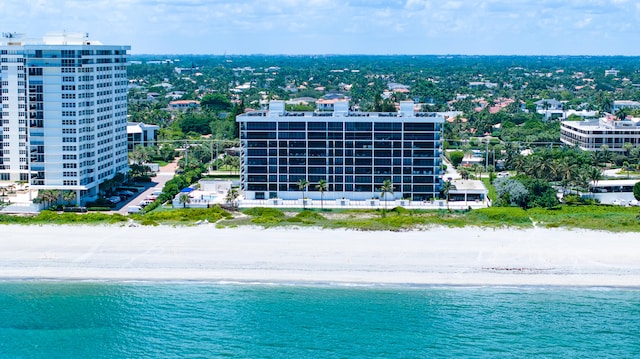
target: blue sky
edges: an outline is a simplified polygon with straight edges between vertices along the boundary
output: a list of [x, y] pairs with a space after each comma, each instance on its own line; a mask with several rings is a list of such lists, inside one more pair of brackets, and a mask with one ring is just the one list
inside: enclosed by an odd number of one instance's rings
[[91, 37], [107, 44], [130, 44], [134, 54], [393, 54], [604, 55], [640, 55], [640, 0], [471, 0], [447, 1], [425, 0], [0, 0], [0, 22], [2, 31], [25, 33], [33, 37], [52, 31], [74, 31], [89, 32]]

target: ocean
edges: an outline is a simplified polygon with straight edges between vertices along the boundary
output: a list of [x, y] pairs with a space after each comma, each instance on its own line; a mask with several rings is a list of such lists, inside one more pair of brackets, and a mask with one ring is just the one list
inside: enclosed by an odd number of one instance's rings
[[376, 358], [571, 358], [580, 357], [603, 358], [640, 358], [640, 290], [611, 288], [499, 287], [412, 287], [205, 283], [183, 283], [41, 282], [24, 281], [20, 282], [0, 282], [0, 358]]

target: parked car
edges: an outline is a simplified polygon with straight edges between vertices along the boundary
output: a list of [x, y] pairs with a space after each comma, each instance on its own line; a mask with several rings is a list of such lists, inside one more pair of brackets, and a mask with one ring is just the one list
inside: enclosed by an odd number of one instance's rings
[[128, 198], [134, 195], [135, 194], [131, 191], [127, 190], [123, 190], [116, 193], [122, 197]]
[[111, 202], [111, 203], [115, 204], [119, 203], [122, 200], [120, 196], [112, 196], [108, 198], [107, 197], [107, 201]]
[[63, 207], [63, 212], [71, 212], [82, 213], [86, 213], [88, 208], [80, 206], [82, 207]]
[[139, 206], [144, 207], [154, 202], [151, 200], [146, 199], [139, 202]]
[[139, 206], [132, 205], [127, 207], [127, 212], [130, 213], [138, 213], [142, 211], [143, 207]]

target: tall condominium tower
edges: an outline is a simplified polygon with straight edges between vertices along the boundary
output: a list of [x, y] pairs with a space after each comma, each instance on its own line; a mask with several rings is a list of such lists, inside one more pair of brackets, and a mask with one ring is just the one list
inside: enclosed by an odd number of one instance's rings
[[113, 177], [117, 172], [127, 172], [127, 70], [129, 46], [110, 46], [88, 38], [88, 33], [51, 33], [38, 40], [29, 39], [20, 34], [4, 33], [0, 42], [0, 80], [1, 104], [0, 181], [27, 181], [33, 189], [76, 190], [78, 201], [97, 197], [99, 184]]
[[[336, 102], [332, 111], [302, 112], [286, 112], [284, 101], [270, 101], [269, 110], [250, 112], [236, 117], [240, 125], [241, 145], [241, 177], [246, 199], [299, 199], [305, 196], [314, 199], [338, 199], [343, 198], [359, 200], [368, 199], [380, 195], [380, 188], [385, 180], [391, 181], [394, 187], [394, 197], [427, 200], [438, 197], [441, 187], [441, 165], [443, 116], [433, 113], [414, 112], [414, 102], [408, 101], [401, 102], [399, 112], [380, 113], [372, 112], [351, 112], [347, 101]], [[303, 192], [298, 183], [301, 179], [308, 182], [308, 190]], [[327, 185], [320, 194], [318, 184], [322, 180]]]

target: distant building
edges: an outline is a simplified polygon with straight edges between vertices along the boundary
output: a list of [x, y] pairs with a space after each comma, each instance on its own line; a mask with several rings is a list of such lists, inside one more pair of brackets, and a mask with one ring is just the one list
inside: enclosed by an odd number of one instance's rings
[[582, 150], [593, 151], [599, 151], [602, 145], [607, 145], [610, 151], [622, 152], [626, 151], [623, 147], [624, 143], [630, 143], [635, 147], [640, 146], [640, 119], [624, 120], [617, 120], [612, 115], [601, 119], [582, 121], [565, 121], [561, 123], [561, 141], [569, 145], [578, 145]]
[[605, 70], [605, 73], [604, 71], [605, 76], [618, 76], [619, 71], [615, 69], [611, 68], [613, 69]]
[[174, 70], [177, 74], [182, 75], [186, 75], [195, 74], [198, 70], [199, 72], [199, 67], [193, 66], [191, 67], [175, 67]]
[[315, 101], [316, 105], [316, 109], [320, 111], [334, 111], [334, 106], [337, 102], [341, 102], [348, 101], [350, 98], [342, 94], [336, 93], [332, 93], [326, 95], [319, 99]]
[[612, 112], [614, 113], [623, 108], [635, 109], [640, 108], [640, 102], [636, 101], [626, 100], [617, 100], [613, 102]]
[[[322, 195], [323, 199], [342, 199], [365, 200], [380, 196], [379, 188], [386, 179], [394, 184], [394, 192], [389, 198], [411, 198], [415, 200], [428, 200], [438, 197], [441, 189], [442, 135], [444, 117], [434, 113], [415, 112], [413, 101], [401, 101], [400, 111], [391, 113], [363, 112], [350, 112], [348, 100], [336, 101], [332, 112], [286, 112], [284, 101], [271, 101], [268, 110], [242, 114], [236, 118], [240, 125], [241, 147], [241, 180], [246, 199], [251, 200], [275, 198], [286, 199], [300, 199], [304, 196], [320, 200], [321, 194], [315, 186], [323, 179], [328, 186]], [[308, 191], [302, 192], [298, 186], [299, 180], [307, 180], [309, 184]]]
[[176, 101], [171, 101], [168, 106], [170, 111], [182, 110], [193, 109], [200, 109], [200, 101], [192, 100], [174, 100]]
[[136, 146], [141, 145], [145, 147], [150, 146], [157, 146], [159, 126], [155, 125], [150, 125], [142, 123], [137, 123], [127, 122], [127, 133], [128, 151], [132, 151]]
[[563, 108], [563, 102], [553, 99], [542, 99], [540, 100], [535, 102], [536, 110], [537, 112], [541, 111], [550, 110], [562, 110]]
[[487, 81], [478, 82], [480, 81], [474, 81], [476, 82], [469, 82], [468, 86], [473, 89], [478, 89], [476, 88], [484, 87], [490, 89], [499, 87], [497, 83], [494, 83]]

